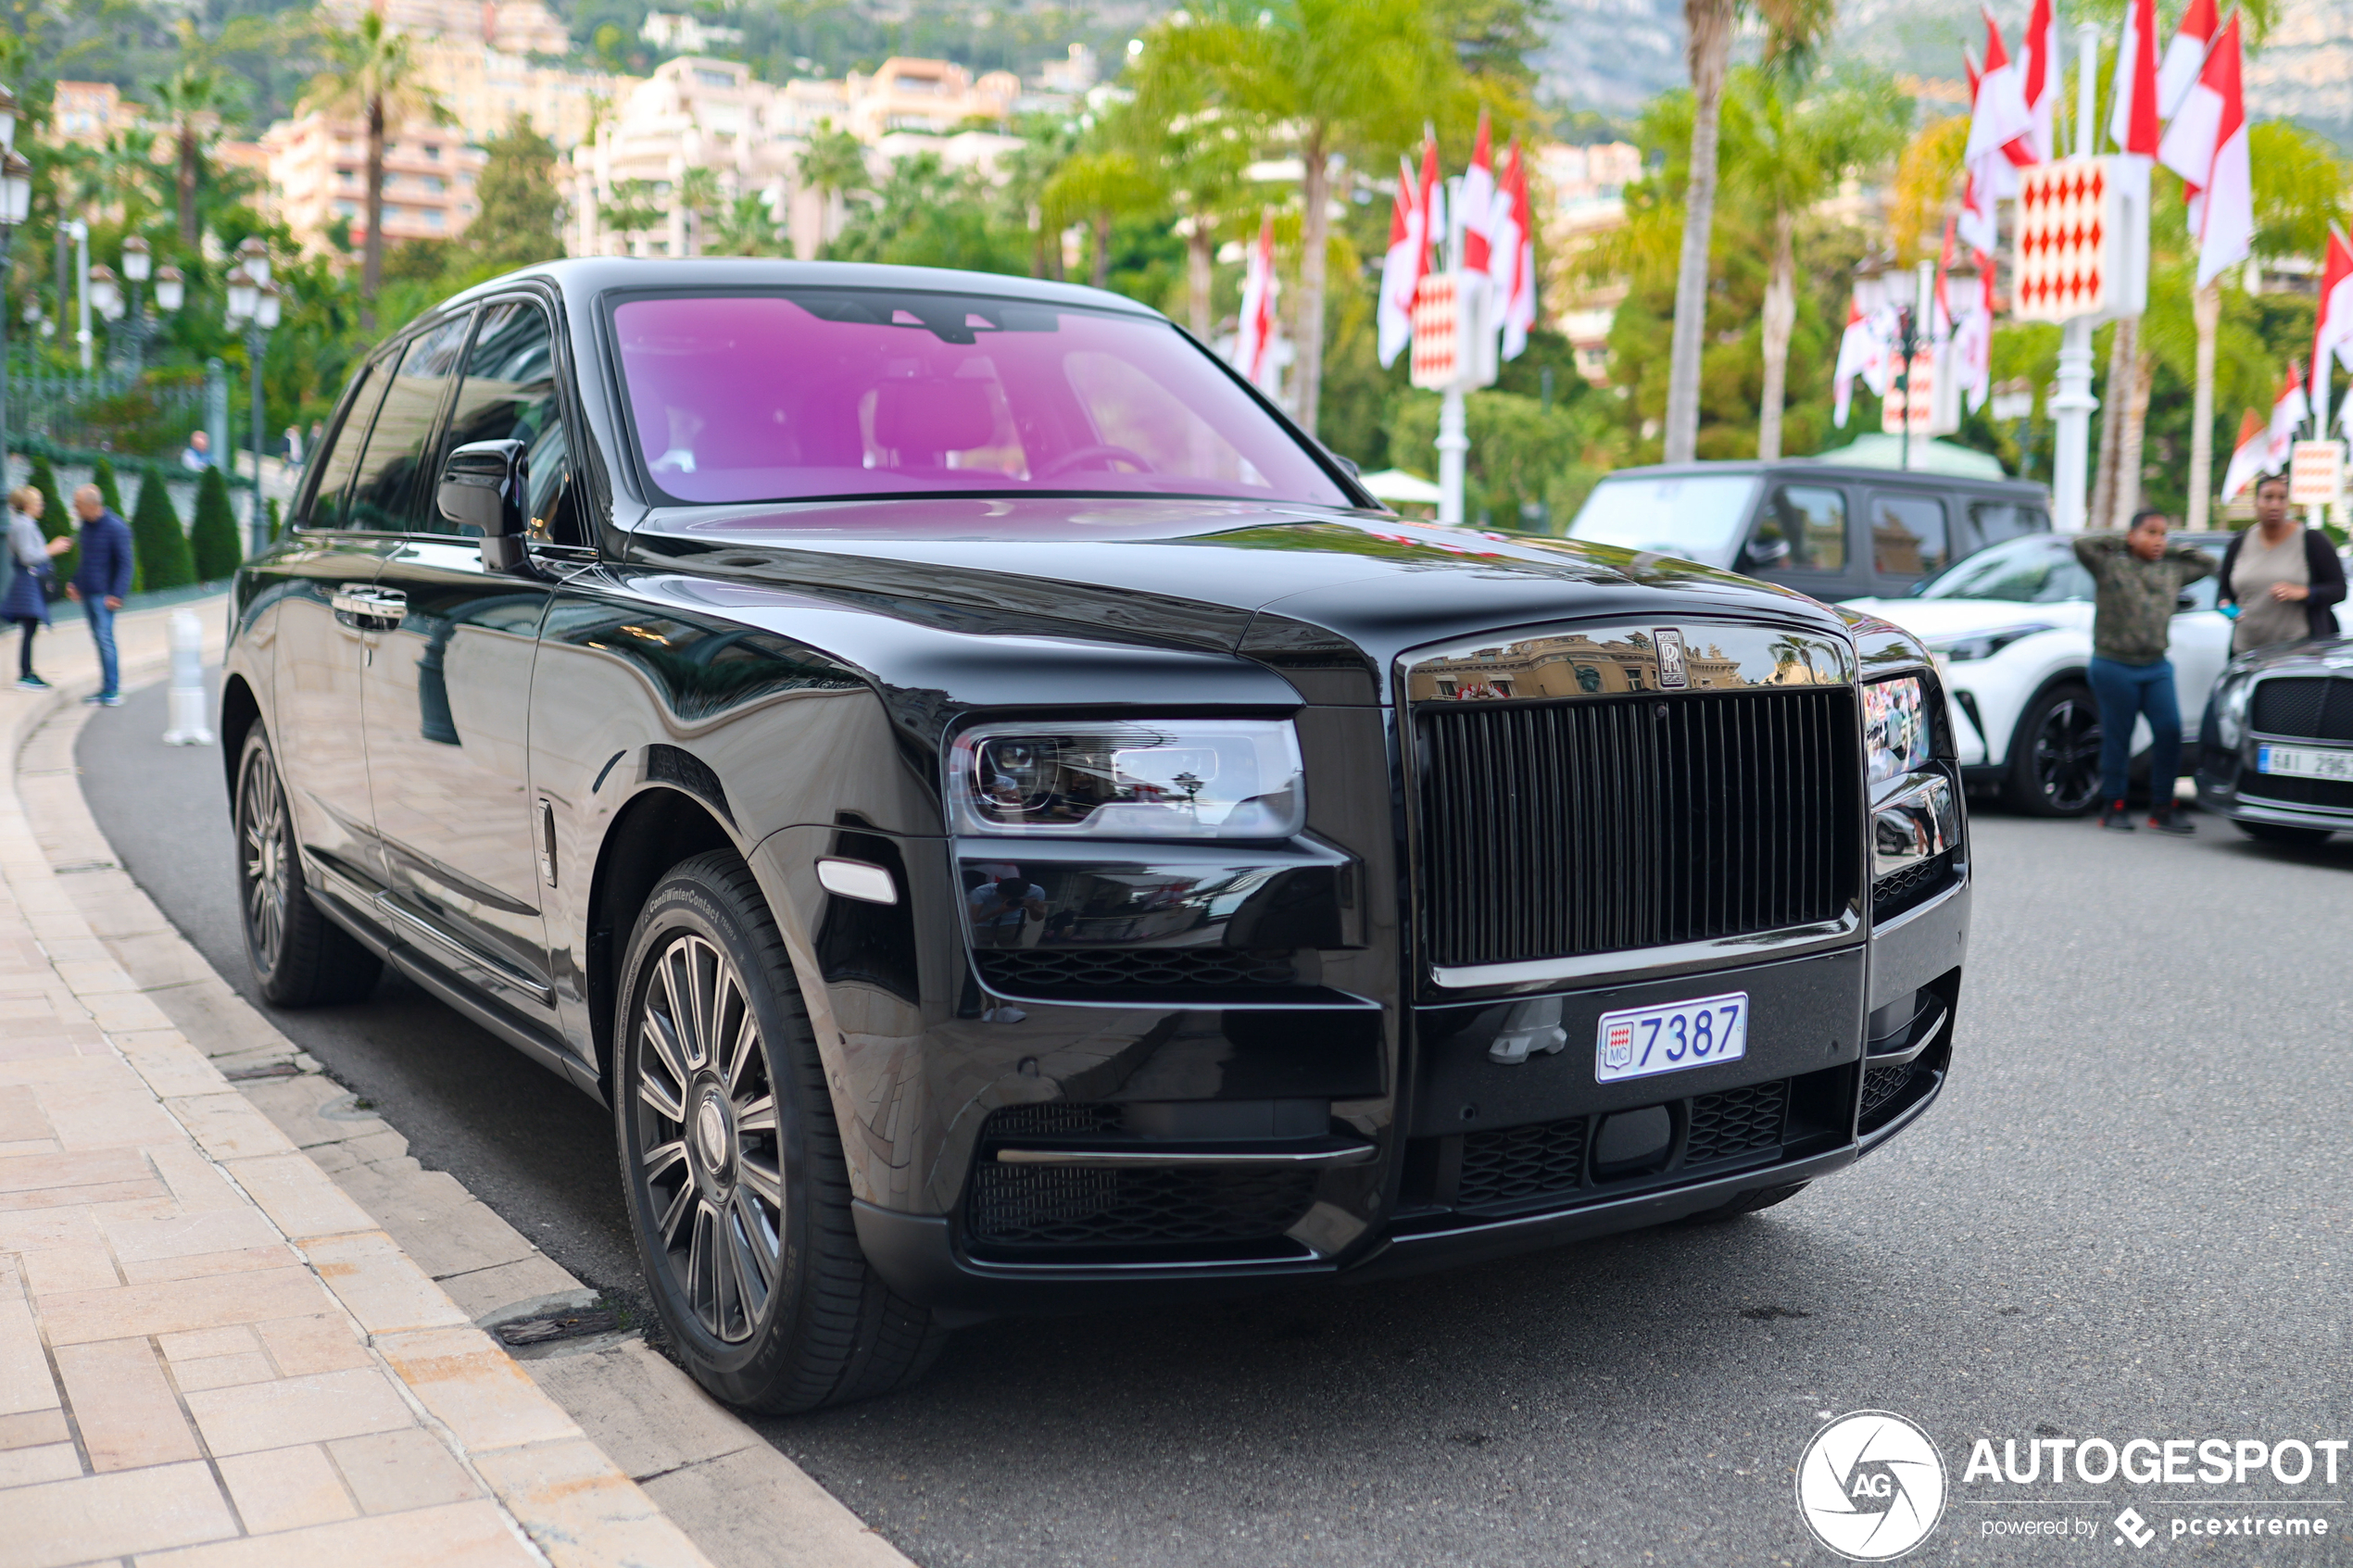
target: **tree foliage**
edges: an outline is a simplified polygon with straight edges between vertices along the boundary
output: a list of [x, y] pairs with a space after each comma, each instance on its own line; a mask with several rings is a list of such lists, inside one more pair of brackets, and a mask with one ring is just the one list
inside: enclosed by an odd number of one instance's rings
[[133, 541], [136, 587], [146, 592], [184, 587], [197, 580], [188, 540], [170, 500], [161, 471], [151, 467], [142, 472], [138, 503], [130, 521]]
[[242, 542], [226, 479], [218, 468], [208, 468], [199, 479], [189, 540], [195, 580], [206, 583], [220, 582], [233, 575], [245, 557]]
[[504, 133], [483, 144], [488, 157], [475, 185], [478, 209], [468, 234], [481, 236], [473, 250], [478, 269], [495, 274], [560, 257], [565, 253], [560, 232], [563, 203], [554, 180], [558, 152], [552, 141], [535, 128], [528, 115], [520, 116]]

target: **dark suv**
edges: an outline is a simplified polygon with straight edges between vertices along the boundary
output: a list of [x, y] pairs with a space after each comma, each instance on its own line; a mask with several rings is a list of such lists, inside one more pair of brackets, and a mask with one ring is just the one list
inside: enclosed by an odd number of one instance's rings
[[1568, 538], [1676, 555], [1757, 577], [1826, 601], [1903, 596], [1927, 577], [1994, 543], [2051, 529], [2046, 491], [2028, 483], [1788, 459], [1773, 463], [1725, 461], [1619, 470], [1602, 480], [1566, 530]]
[[1967, 926], [1969, 874], [1957, 770], [1929, 654], [1896, 628], [1687, 561], [1402, 523], [1227, 368], [1161, 316], [1103, 293], [998, 276], [785, 262], [578, 260], [529, 270], [459, 295], [393, 336], [353, 378], [281, 541], [239, 574], [223, 705], [248, 947], [264, 995], [282, 1006], [364, 998], [386, 962], [612, 1109], [623, 1189], [651, 1290], [685, 1364], [724, 1399], [780, 1411], [880, 1392], [920, 1370], [949, 1326], [991, 1313], [1149, 1301], [1413, 1269], [1781, 1200], [1907, 1126], [1945, 1081]]

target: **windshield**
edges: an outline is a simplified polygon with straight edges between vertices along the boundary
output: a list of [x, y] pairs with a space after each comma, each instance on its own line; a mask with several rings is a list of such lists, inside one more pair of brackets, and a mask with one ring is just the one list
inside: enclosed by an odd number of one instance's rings
[[2045, 603], [2091, 599], [2095, 588], [2089, 572], [2076, 560], [2068, 539], [2041, 533], [1997, 544], [1966, 558], [1917, 587], [1916, 597]]
[[1351, 503], [1316, 460], [1208, 356], [1163, 320], [1060, 305], [927, 292], [799, 288], [751, 294], [630, 298], [613, 310], [619, 353], [636, 440], [657, 486], [680, 502], [730, 502], [890, 495], [1062, 493], [1214, 495], [1345, 506]]
[[1568, 528], [1568, 538], [1667, 554], [1721, 566], [1730, 564], [1759, 482], [1755, 475], [1615, 476], [1598, 483]]

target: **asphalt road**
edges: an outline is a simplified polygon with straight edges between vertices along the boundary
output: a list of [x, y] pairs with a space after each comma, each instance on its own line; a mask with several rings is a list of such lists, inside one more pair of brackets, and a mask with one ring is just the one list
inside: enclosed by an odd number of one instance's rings
[[[2335, 1484], [2154, 1485], [2007, 1485], [1963, 1475], [1973, 1441], [2048, 1438], [2353, 1438], [2347, 1318], [2353, 1262], [2346, 941], [2353, 927], [2353, 841], [2297, 853], [2256, 847], [2210, 818], [2192, 843], [1986, 812], [1977, 815], [1978, 908], [1951, 1088], [1921, 1125], [1862, 1165], [1762, 1217], [1643, 1235], [1415, 1280], [1181, 1311], [995, 1323], [963, 1333], [926, 1383], [893, 1399], [762, 1426], [769, 1437], [925, 1567], [1053, 1564], [1617, 1564], [1831, 1562], [1801, 1524], [1792, 1476], [1826, 1414], [1872, 1408], [1912, 1417], [1939, 1443], [1952, 1485], [1942, 1524], [1907, 1561], [2343, 1562], [2353, 1550], [2353, 1454]], [[585, 1279], [627, 1289], [634, 1275], [601, 1112], [417, 993], [390, 979], [369, 1006], [277, 1017], [334, 1075], [376, 1102], [427, 1164], [447, 1168]], [[163, 704], [154, 689], [94, 720], [80, 747], [89, 797], [127, 865], [232, 982], [248, 985], [236, 931], [218, 753], [161, 747]], [[2172, 1538], [2172, 1521], [2240, 1513], [2330, 1519], [2330, 1538]], [[2158, 1529], [2143, 1553], [2110, 1524], [2128, 1503]], [[2027, 1520], [2069, 1520], [2069, 1538], [1987, 1534]]]

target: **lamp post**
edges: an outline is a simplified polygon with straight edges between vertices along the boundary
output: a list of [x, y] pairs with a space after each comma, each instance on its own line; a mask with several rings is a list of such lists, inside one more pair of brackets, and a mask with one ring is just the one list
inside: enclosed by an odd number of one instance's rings
[[167, 267], [159, 274], [154, 271], [151, 248], [145, 239], [133, 234], [123, 240], [120, 274], [129, 286], [128, 314], [130, 322], [131, 367], [134, 375], [144, 371], [145, 352], [157, 326], [142, 300], [143, 286], [153, 277], [156, 282], [156, 305], [165, 314], [176, 310], [180, 302], [172, 286], [180, 278], [176, 270]]
[[266, 517], [262, 490], [262, 462], [265, 434], [262, 370], [268, 334], [280, 322], [281, 293], [269, 277], [270, 264], [265, 246], [251, 238], [239, 249], [239, 263], [227, 276], [227, 316], [230, 325], [243, 329], [251, 374], [251, 418], [254, 487], [249, 520], [249, 554], [257, 554], [268, 544], [264, 533]]
[[0, 482], [6, 474], [6, 410], [7, 381], [6, 284], [8, 275], [9, 254], [15, 231], [28, 217], [31, 194], [31, 166], [28, 159], [12, 146], [19, 108], [13, 92], [0, 86]]
[[88, 303], [91, 313], [107, 325], [108, 342], [105, 366], [110, 377], [113, 372], [116, 358], [112, 323], [120, 320], [124, 312], [121, 290], [114, 270], [102, 263], [90, 267], [87, 278]]

